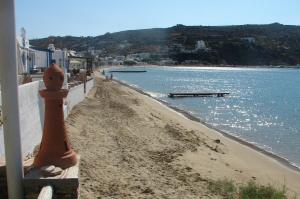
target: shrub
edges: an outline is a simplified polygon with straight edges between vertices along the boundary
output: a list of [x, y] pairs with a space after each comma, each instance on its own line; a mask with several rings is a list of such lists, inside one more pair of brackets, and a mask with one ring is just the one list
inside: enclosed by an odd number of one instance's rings
[[266, 186], [262, 186], [257, 184], [253, 181], [251, 181], [246, 184], [248, 185], [240, 186], [239, 191], [239, 198], [244, 199], [287, 199], [285, 186], [283, 186], [282, 190], [278, 190], [273, 187], [270, 185]]
[[263, 186], [258, 184], [253, 181], [249, 181], [247, 184], [241, 185], [237, 187], [232, 180], [224, 179], [225, 180], [209, 181], [208, 188], [211, 192], [211, 193], [222, 196], [223, 198], [230, 199], [286, 199], [288, 198], [286, 194], [286, 188], [284, 185], [281, 190], [279, 190], [270, 185], [266, 186]]
[[237, 190], [233, 181], [232, 180], [224, 179], [225, 180], [210, 181], [208, 187], [208, 188], [211, 192], [215, 194], [220, 195], [227, 199], [232, 199], [237, 197], [235, 197]]

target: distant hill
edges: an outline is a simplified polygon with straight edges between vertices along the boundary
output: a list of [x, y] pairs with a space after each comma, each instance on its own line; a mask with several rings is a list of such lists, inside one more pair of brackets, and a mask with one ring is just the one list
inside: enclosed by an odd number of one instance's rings
[[[191, 60], [199, 64], [217, 64], [240, 65], [293, 65], [300, 64], [300, 26], [284, 25], [277, 23], [263, 25], [248, 25], [226, 26], [190, 26], [178, 25], [168, 28], [162, 28], [135, 30], [131, 30], [113, 33], [107, 33], [103, 35], [94, 37], [75, 37], [71, 36], [59, 37], [51, 36], [47, 38], [30, 40], [31, 45], [42, 48], [46, 48], [50, 42], [59, 48], [65, 48], [80, 51], [84, 51], [91, 47], [98, 51], [101, 56], [127, 55], [137, 53], [148, 52], [152, 54], [151, 59], [171, 59], [180, 64], [188, 60]], [[203, 40], [207, 48], [204, 50], [194, 51], [197, 40]]]

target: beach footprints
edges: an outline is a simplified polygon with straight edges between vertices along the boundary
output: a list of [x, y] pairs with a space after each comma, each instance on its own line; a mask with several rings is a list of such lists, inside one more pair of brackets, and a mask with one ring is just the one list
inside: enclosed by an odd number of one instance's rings
[[204, 138], [200, 132], [197, 132], [193, 130], [188, 130], [184, 129], [177, 125], [168, 124], [164, 127], [167, 134], [176, 140], [180, 141], [185, 143], [186, 145], [184, 146], [186, 150], [189, 150], [193, 152], [198, 150], [198, 147], [203, 147], [203, 146], [217, 153], [221, 154], [225, 154], [226, 149], [225, 148], [224, 144], [222, 143], [220, 139], [207, 139], [207, 137]]

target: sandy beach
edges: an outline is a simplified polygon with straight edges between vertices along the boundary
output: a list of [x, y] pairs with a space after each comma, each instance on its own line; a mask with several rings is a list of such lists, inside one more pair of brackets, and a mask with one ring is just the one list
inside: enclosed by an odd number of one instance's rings
[[219, 132], [200, 123], [192, 120], [153, 99], [117, 82], [108, 82], [96, 77], [95, 88], [90, 92], [87, 98], [73, 109], [67, 120], [67, 126], [73, 147], [81, 156], [80, 168], [81, 198], [221, 198], [220, 196], [214, 195], [207, 189], [208, 181], [227, 178], [233, 180], [237, 183], [245, 183], [252, 180], [264, 185], [270, 184], [276, 187], [286, 186], [290, 195], [300, 194], [300, 172], [270, 156], [260, 152], [233, 139], [228, 138]]

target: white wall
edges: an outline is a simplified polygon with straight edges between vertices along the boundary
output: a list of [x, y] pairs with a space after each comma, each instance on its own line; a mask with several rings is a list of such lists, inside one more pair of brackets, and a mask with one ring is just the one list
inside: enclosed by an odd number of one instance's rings
[[35, 63], [36, 67], [41, 68], [47, 68], [49, 66], [48, 59], [48, 52], [44, 51], [40, 51], [36, 50], [34, 51], [35, 53]]
[[69, 93], [66, 100], [67, 102], [67, 109], [69, 115], [69, 111], [77, 104], [82, 101], [85, 97], [85, 95], [83, 91], [84, 91], [84, 87], [83, 84], [79, 84], [81, 85], [78, 85], [69, 89]]
[[57, 64], [62, 68], [66, 68], [67, 60], [67, 51], [57, 50], [53, 52], [52, 55], [52, 59], [56, 60], [56, 64]]
[[32, 145], [40, 142], [42, 133], [44, 116], [44, 104], [43, 99], [39, 96], [38, 91], [44, 88], [44, 85], [42, 81], [37, 81], [29, 84], [26, 84], [19, 86], [19, 100], [20, 122], [22, 151], [26, 153], [33, 151], [34, 146]]
[[86, 86], [86, 93], [88, 93], [94, 86], [94, 79], [87, 81]]
[[[19, 105], [20, 117], [21, 137], [22, 151], [24, 156], [32, 152], [35, 146], [39, 143], [41, 139], [44, 119], [44, 103], [43, 99], [39, 96], [38, 91], [44, 88], [44, 85], [42, 81], [37, 81], [30, 83], [19, 86]], [[66, 100], [67, 104], [64, 107], [65, 119], [73, 107], [84, 99], [86, 95], [94, 85], [94, 79], [87, 82], [86, 93], [84, 93], [84, 88], [82, 84], [70, 89]], [[4, 156], [3, 130], [1, 125], [0, 130], [0, 156]], [[0, 105], [1, 103], [1, 97], [0, 99]]]
[[84, 85], [82, 84], [76, 86], [69, 89], [69, 93], [66, 100], [67, 102], [67, 106], [68, 106], [67, 110], [70, 111], [73, 107], [84, 99], [86, 95], [94, 86], [94, 79], [87, 81], [86, 86], [86, 93], [83, 92], [84, 88]]

